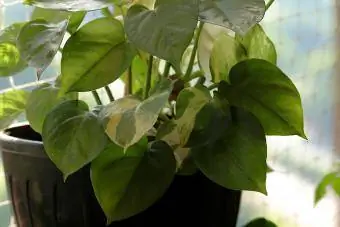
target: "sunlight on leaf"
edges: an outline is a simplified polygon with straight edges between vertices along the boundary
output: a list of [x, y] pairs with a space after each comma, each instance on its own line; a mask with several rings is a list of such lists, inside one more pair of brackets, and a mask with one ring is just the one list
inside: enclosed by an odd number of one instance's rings
[[11, 90], [0, 94], [0, 132], [3, 128], [4, 129], [10, 125], [21, 113], [24, 113], [28, 97], [29, 97], [30, 93], [26, 91], [22, 90]]
[[40, 19], [37, 20], [31, 21], [24, 25], [20, 32], [18, 36], [17, 42], [18, 48], [20, 52], [23, 59], [31, 66], [37, 69], [37, 76], [40, 80], [41, 75], [44, 71], [50, 64], [58, 51], [65, 34], [68, 23], [67, 19], [57, 24], [49, 24], [47, 21]]
[[261, 21], [265, 13], [265, 4], [264, 0], [200, 0], [200, 9], [199, 16], [200, 20], [209, 23], [215, 24], [229, 28], [239, 34], [245, 35], [250, 28], [256, 24]]

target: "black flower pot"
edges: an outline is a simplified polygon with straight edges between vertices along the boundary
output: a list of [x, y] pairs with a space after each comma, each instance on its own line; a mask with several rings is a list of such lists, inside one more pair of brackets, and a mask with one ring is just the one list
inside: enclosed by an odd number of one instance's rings
[[[67, 181], [63, 182], [62, 174], [48, 158], [45, 154], [40, 135], [36, 133], [28, 126], [12, 127], [0, 136], [0, 142], [4, 167], [7, 179], [8, 190], [10, 194], [16, 221], [18, 227], [106, 227], [106, 219], [93, 193], [89, 175], [89, 168], [86, 167], [69, 177]], [[192, 176], [176, 176], [168, 191], [160, 200], [147, 210], [129, 219], [111, 224], [110, 227], [153, 227], [174, 226], [178, 227], [185, 226], [232, 227], [236, 225], [241, 193], [237, 191], [227, 190], [213, 183], [201, 174], [198, 173]]]

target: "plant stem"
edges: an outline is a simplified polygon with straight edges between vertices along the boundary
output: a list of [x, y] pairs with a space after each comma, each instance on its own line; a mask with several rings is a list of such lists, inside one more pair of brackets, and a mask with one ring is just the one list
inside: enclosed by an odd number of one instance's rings
[[151, 85], [152, 68], [153, 64], [153, 57], [154, 56], [150, 55], [148, 63], [148, 68], [146, 80], [145, 84], [144, 95], [144, 99], [148, 98], [149, 92]]
[[209, 88], [207, 89], [212, 90], [218, 87], [219, 84], [213, 84], [207, 87]]
[[200, 78], [198, 79], [196, 85], [203, 85], [205, 83], [206, 79], [203, 75], [202, 77], [198, 77]]
[[169, 74], [171, 66], [171, 64], [172, 63], [166, 62], [164, 70], [163, 77], [166, 77], [167, 78]]
[[94, 91], [93, 89], [92, 94], [97, 104], [98, 105], [102, 105], [102, 101], [101, 101], [98, 93], [95, 89]]
[[129, 95], [133, 93], [133, 89], [132, 78], [133, 74], [132, 76], [132, 67], [131, 65], [128, 69], [127, 82], [127, 94], [129, 94]]
[[104, 8], [102, 9], [101, 10], [102, 14], [107, 17], [112, 17], [112, 14], [110, 10], [108, 9], [110, 8]]
[[113, 95], [109, 86], [108, 85], [104, 87], [106, 92], [108, 96], [110, 101], [112, 102], [116, 100], [115, 99]]
[[203, 22], [199, 22], [199, 25], [194, 42], [194, 45], [189, 62], [189, 64], [186, 72], [183, 79], [185, 80], [185, 79], [189, 78], [191, 73], [192, 73], [193, 68], [196, 56], [197, 49], [198, 47], [198, 43], [201, 32], [203, 28], [204, 23]]
[[266, 12], [271, 6], [274, 2], [276, 0], [269, 0], [265, 7]]

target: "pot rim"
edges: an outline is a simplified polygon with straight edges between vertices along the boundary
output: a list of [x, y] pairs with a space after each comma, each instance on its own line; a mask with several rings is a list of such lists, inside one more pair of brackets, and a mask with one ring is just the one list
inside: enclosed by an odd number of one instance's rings
[[12, 125], [6, 129], [2, 131], [0, 131], [0, 150], [3, 152], [17, 153], [17, 154], [33, 156], [38, 157], [46, 157], [46, 155], [44, 149], [43, 142], [41, 141], [32, 140], [20, 138], [10, 135], [7, 133], [12, 129], [19, 128], [25, 126], [29, 126], [28, 122], [24, 122], [20, 123], [12, 124]]
[[12, 129], [19, 128], [25, 126], [29, 126], [28, 122], [20, 122], [22, 123], [17, 123], [13, 124], [9, 127], [2, 131], [0, 131], [0, 141], [13, 142], [17, 142], [21, 143], [22, 142], [27, 144], [27, 143], [39, 145], [43, 145], [43, 142], [41, 141], [32, 140], [20, 138], [10, 135], [7, 133]]

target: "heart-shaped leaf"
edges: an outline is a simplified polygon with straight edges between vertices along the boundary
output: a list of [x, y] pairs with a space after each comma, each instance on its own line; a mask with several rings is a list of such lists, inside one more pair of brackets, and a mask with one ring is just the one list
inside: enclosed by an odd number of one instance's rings
[[120, 0], [24, 0], [24, 3], [29, 5], [33, 5], [42, 8], [59, 10], [70, 11], [90, 11], [99, 9], [107, 7], [111, 5], [115, 2]]
[[31, 20], [33, 20], [42, 19], [51, 23], [58, 23], [65, 20], [69, 20], [68, 26], [67, 27], [67, 31], [72, 34], [75, 32], [80, 25], [84, 18], [86, 14], [86, 12], [75, 12], [71, 13], [71, 12], [57, 10], [35, 7], [31, 15]]
[[298, 135], [305, 138], [303, 119], [303, 111], [301, 103], [301, 99], [298, 91], [290, 79], [278, 68], [274, 65], [264, 60], [256, 59], [250, 59], [239, 63], [231, 69], [229, 78], [231, 84], [221, 81], [219, 88], [219, 92], [221, 96], [226, 98], [230, 104], [241, 107], [254, 114], [260, 121], [267, 135]]
[[96, 158], [105, 148], [107, 144], [107, 138], [104, 130], [96, 115], [88, 110], [88, 106], [84, 102], [75, 100], [66, 101], [53, 108], [51, 112], [46, 117], [43, 125], [42, 136], [45, 150], [48, 156], [63, 173], [65, 179], [71, 174], [75, 172]]
[[222, 33], [214, 43], [214, 47], [213, 47], [210, 59], [210, 68], [212, 77], [212, 81], [216, 83], [222, 80], [229, 80], [228, 76], [231, 68], [239, 62], [247, 58], [245, 49], [237, 40], [230, 36]]
[[61, 70], [62, 74], [61, 81], [61, 86], [62, 92], [75, 91], [90, 91], [104, 86], [116, 80], [130, 65], [136, 53], [134, 48], [130, 44], [125, 42], [125, 36], [123, 27], [120, 21], [111, 18], [101, 18], [90, 22], [79, 29], [67, 42], [63, 50], [63, 55], [61, 65]]
[[159, 89], [153, 92], [153, 94], [147, 99], [142, 102], [132, 97], [126, 97], [119, 99], [104, 107], [100, 114], [102, 120], [107, 134], [111, 140], [125, 149], [137, 142], [154, 126], [160, 112], [167, 102], [172, 89], [172, 81], [165, 79], [161, 82], [162, 86], [157, 86]]
[[197, 25], [198, 11], [198, 0], [157, 0], [155, 6], [155, 10], [151, 10], [141, 5], [135, 5], [130, 8], [127, 13], [124, 24], [126, 33], [129, 40], [139, 48], [153, 55], [171, 62], [177, 71], [180, 72], [180, 65], [182, 56], [185, 50], [190, 43]]
[[274, 64], [278, 63], [277, 62], [277, 55], [276, 51], [275, 46], [268, 36], [266, 34], [261, 25], [257, 24], [249, 30], [245, 36], [241, 36], [237, 34], [236, 35], [235, 39], [241, 43], [245, 49], [247, 54], [248, 58], [254, 58], [266, 60]]
[[37, 69], [37, 76], [39, 80], [42, 73], [49, 65], [52, 61], [59, 48], [65, 34], [68, 22], [67, 20], [60, 22], [56, 24], [50, 24], [44, 20], [39, 19], [37, 20], [31, 21], [24, 25], [20, 32], [18, 36], [17, 43], [18, 49], [20, 50], [21, 56], [29, 65]]
[[108, 223], [128, 218], [141, 212], [149, 207], [163, 195], [171, 183], [175, 173], [176, 165], [175, 159], [171, 147], [162, 141], [154, 141], [148, 148], [144, 137], [140, 142], [130, 147], [124, 153], [124, 149], [112, 143], [102, 153], [99, 157], [92, 162], [91, 169], [91, 178], [93, 187], [97, 198], [108, 219]]
[[202, 147], [192, 148], [192, 154], [199, 169], [211, 180], [227, 188], [237, 190], [246, 190], [257, 191], [266, 194], [266, 180], [267, 166], [266, 159], [267, 157], [266, 142], [264, 131], [259, 121], [251, 114], [240, 109], [236, 109], [234, 112], [233, 124], [226, 132], [222, 139]]
[[49, 84], [44, 84], [33, 90], [27, 101], [26, 110], [26, 117], [29, 122], [31, 127], [37, 132], [42, 133], [43, 123], [47, 114], [56, 106], [64, 101], [77, 98], [75, 94], [70, 93], [65, 96], [58, 96], [59, 90], [58, 88], [53, 86]]
[[22, 90], [11, 90], [0, 94], [0, 130], [4, 129], [10, 125], [19, 115], [25, 111], [27, 100], [29, 96], [29, 92]]
[[200, 0], [199, 9], [199, 19], [205, 22], [215, 24], [229, 28], [234, 31], [242, 35], [246, 34], [249, 29], [256, 24], [261, 21], [265, 13], [265, 4], [264, 0]]
[[245, 227], [277, 227], [277, 225], [270, 221], [265, 219], [266, 218], [256, 218], [258, 219], [253, 220], [244, 226]]
[[7, 27], [0, 31], [0, 77], [5, 77], [13, 75], [24, 70], [27, 66], [26, 62], [22, 59], [21, 59], [19, 50], [17, 49], [16, 44], [17, 37], [21, 29], [24, 25], [24, 23], [15, 23], [8, 27]]

